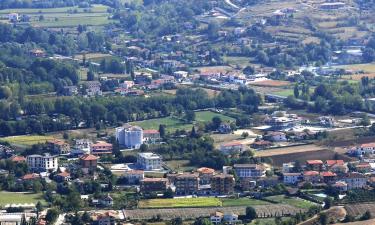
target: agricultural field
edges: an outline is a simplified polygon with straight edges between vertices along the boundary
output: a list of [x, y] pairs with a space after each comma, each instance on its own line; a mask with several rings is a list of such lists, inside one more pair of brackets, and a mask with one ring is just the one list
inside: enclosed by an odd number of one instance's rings
[[222, 202], [217, 198], [210, 198], [206, 197], [208, 198], [186, 198], [164, 199], [157, 199], [141, 200], [139, 203], [139, 208], [172, 208], [193, 207], [214, 207], [221, 206]]
[[309, 201], [303, 199], [291, 197], [288, 197], [284, 195], [278, 195], [274, 196], [270, 196], [265, 198], [279, 203], [284, 204], [290, 205], [299, 208], [308, 209], [313, 206], [315, 205], [315, 204]]
[[8, 204], [36, 204], [39, 200], [42, 204], [44, 203], [45, 205], [45, 202], [43, 198], [42, 199], [42, 194], [24, 193], [9, 192], [1, 191], [0, 194], [0, 206], [4, 206]]
[[46, 141], [54, 139], [54, 137], [52, 136], [33, 135], [23, 135], [21, 136], [12, 136], [8, 137], [0, 138], [0, 141], [3, 141], [8, 142], [13, 145], [31, 146], [32, 145], [40, 143], [45, 143]]
[[373, 203], [362, 203], [360, 204], [349, 204], [345, 205], [345, 208], [348, 214], [355, 217], [363, 215], [366, 211], [369, 211], [373, 216], [375, 213], [375, 204]]
[[30, 22], [28, 22], [34, 26], [41, 27], [52, 27], [56, 28], [65, 27], [74, 27], [80, 25], [98, 26], [105, 25], [115, 21], [109, 19], [110, 15], [107, 11], [108, 7], [103, 5], [95, 4], [90, 8], [68, 7], [57, 8], [39, 9], [10, 9], [0, 10], [0, 17], [4, 17], [10, 13], [18, 13], [21, 15], [28, 15], [30, 18]]
[[[167, 220], [173, 218], [180, 217], [183, 219], [187, 219], [199, 217], [206, 217], [213, 213], [219, 211], [225, 213], [233, 213], [241, 215], [244, 215], [246, 210], [246, 206], [239, 206], [237, 207], [216, 207], [194, 208], [174, 208], [152, 209], [145, 209], [125, 210], [124, 213], [126, 218], [132, 220], [136, 220], [149, 219], [158, 215], [163, 219]], [[263, 218], [272, 217], [276, 215], [294, 215], [297, 213], [307, 211], [304, 209], [299, 209], [295, 207], [283, 204], [273, 204], [271, 208], [270, 205], [253, 205], [256, 211], [259, 218]]]
[[256, 199], [248, 198], [240, 198], [238, 199], [222, 199], [222, 205], [226, 207], [237, 206], [246, 206], [263, 205], [267, 205], [271, 204], [271, 203], [264, 201]]
[[263, 80], [261, 81], [256, 81], [251, 83], [252, 86], [256, 86], [269, 87], [285, 87], [291, 85], [291, 83], [287, 81], [273, 80]]
[[[144, 129], [159, 129], [159, 125], [161, 124], [166, 125], [167, 131], [172, 132], [178, 129], [190, 130], [192, 128], [192, 124], [187, 123], [184, 121], [180, 119], [173, 117], [167, 117], [165, 118], [153, 119], [141, 121], [134, 122], [131, 124], [136, 125], [137, 125], [143, 128]], [[223, 115], [222, 114], [209, 111], [200, 111], [202, 112], [197, 112], [195, 113], [196, 117], [196, 122], [207, 122], [211, 121], [213, 117], [217, 116], [221, 118], [223, 122], [224, 121], [232, 122], [234, 119], [230, 117]]]
[[360, 71], [364, 71], [366, 73], [375, 73], [375, 63], [368, 63], [366, 64], [356, 64], [340, 66], [339, 68], [343, 68], [347, 70]]

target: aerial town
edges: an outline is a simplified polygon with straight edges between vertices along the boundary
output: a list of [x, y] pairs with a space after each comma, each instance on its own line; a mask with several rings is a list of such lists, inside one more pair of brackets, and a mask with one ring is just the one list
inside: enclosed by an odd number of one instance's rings
[[225, 224], [270, 225], [375, 225], [375, 0], [265, 0], [19, 0], [0, 0], [0, 225], [217, 225]]

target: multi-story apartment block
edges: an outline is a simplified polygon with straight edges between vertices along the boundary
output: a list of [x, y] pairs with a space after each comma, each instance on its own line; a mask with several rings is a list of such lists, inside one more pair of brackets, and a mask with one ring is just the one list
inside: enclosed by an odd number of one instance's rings
[[199, 184], [199, 176], [198, 174], [194, 174], [184, 173], [186, 174], [181, 174], [175, 177], [174, 182], [176, 189], [175, 191], [177, 195], [190, 195], [195, 194], [198, 192]]
[[233, 194], [234, 192], [235, 180], [233, 175], [225, 174], [220, 174], [213, 176], [211, 180], [211, 189], [213, 193], [220, 195], [224, 195]]
[[138, 167], [144, 170], [158, 170], [162, 169], [162, 159], [160, 155], [153, 153], [150, 152], [146, 153], [138, 153], [137, 162]]
[[126, 180], [127, 184], [139, 184], [140, 182], [140, 181], [144, 179], [144, 171], [142, 170], [129, 170], [131, 171], [126, 171], [123, 176]]
[[211, 180], [215, 173], [215, 170], [211, 168], [203, 167], [198, 169], [197, 170], [198, 174], [199, 172], [200, 184], [203, 185], [210, 184], [211, 182]]
[[55, 139], [47, 141], [48, 148], [49, 147], [54, 153], [59, 154], [69, 154], [70, 152], [70, 145], [64, 141], [62, 140]]
[[140, 181], [140, 190], [142, 193], [159, 192], [163, 192], [167, 190], [167, 188], [168, 180], [165, 178], [146, 178]]
[[98, 156], [105, 155], [107, 155], [112, 154], [113, 146], [112, 144], [105, 142], [101, 141], [91, 145], [91, 154]]
[[30, 155], [26, 157], [26, 161], [30, 169], [34, 171], [57, 171], [58, 167], [58, 157], [52, 155], [47, 154], [43, 155]]
[[368, 180], [366, 176], [362, 174], [358, 173], [349, 173], [340, 179], [343, 181], [347, 184], [347, 189], [349, 190], [362, 188], [366, 186], [367, 184], [367, 180]]
[[236, 173], [236, 174], [240, 179], [245, 178], [251, 178], [255, 179], [257, 178], [264, 177], [266, 174], [266, 170], [264, 166], [255, 164], [235, 164], [233, 167]]
[[116, 128], [116, 139], [120, 145], [124, 146], [128, 148], [133, 148], [138, 149], [143, 143], [143, 130], [142, 128], [138, 126], [134, 126], [127, 124], [124, 125], [124, 126]]

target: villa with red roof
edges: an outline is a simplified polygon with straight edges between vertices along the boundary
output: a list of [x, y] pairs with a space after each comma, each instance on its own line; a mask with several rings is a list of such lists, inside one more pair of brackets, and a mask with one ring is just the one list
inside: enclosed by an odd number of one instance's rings
[[323, 160], [307, 160], [306, 162], [306, 166], [308, 170], [320, 171], [323, 170], [323, 165], [324, 165], [322, 161]]
[[157, 130], [151, 129], [149, 130], [143, 130], [143, 141], [146, 143], [155, 143], [156, 141], [160, 140], [160, 132]]
[[244, 151], [244, 146], [241, 142], [237, 141], [235, 141], [231, 142], [225, 143], [220, 146], [220, 150], [223, 154], [227, 155], [238, 154]]

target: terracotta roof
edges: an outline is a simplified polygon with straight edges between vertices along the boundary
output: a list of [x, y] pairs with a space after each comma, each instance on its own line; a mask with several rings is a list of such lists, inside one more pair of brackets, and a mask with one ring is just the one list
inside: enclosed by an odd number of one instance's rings
[[202, 168], [198, 168], [197, 170], [199, 173], [208, 174], [214, 173], [216, 171], [214, 169], [205, 167], [200, 167]]
[[371, 143], [367, 143], [360, 145], [360, 147], [365, 148], [375, 148], [375, 142]]
[[333, 177], [337, 176], [336, 173], [330, 172], [331, 171], [327, 171], [325, 172], [321, 172], [321, 176], [326, 177]]
[[11, 161], [15, 162], [19, 163], [17, 162], [22, 162], [26, 161], [26, 158], [23, 156], [13, 156], [11, 159]]
[[27, 174], [22, 177], [23, 180], [28, 180], [40, 178], [39, 174], [33, 173], [31, 174]]
[[333, 186], [338, 187], [346, 187], [347, 185], [347, 183], [345, 182], [340, 181], [336, 182]]
[[107, 147], [111, 147], [112, 145], [112, 144], [105, 142], [98, 142], [94, 144], [93, 143], [92, 147], [102, 147], [100, 146]]
[[220, 145], [224, 147], [229, 147], [233, 146], [244, 145], [240, 142], [238, 141], [235, 141], [227, 143]]
[[140, 182], [167, 182], [167, 179], [165, 178], [145, 178]]
[[143, 133], [146, 134], [157, 134], [160, 132], [157, 130], [149, 129], [151, 130], [144, 130]]
[[315, 171], [304, 171], [303, 174], [305, 176], [315, 176], [319, 175], [319, 172]]
[[99, 158], [95, 156], [90, 154], [86, 154], [82, 156], [81, 155], [80, 159], [86, 161], [96, 160]]
[[259, 141], [257, 141], [252, 144], [254, 145], [269, 145], [273, 144], [269, 141], [261, 140]]
[[361, 163], [357, 165], [356, 164], [356, 168], [367, 168], [372, 166], [368, 163]]
[[307, 160], [306, 163], [310, 165], [323, 164], [322, 160]]
[[327, 160], [326, 163], [328, 166], [339, 165], [344, 165], [344, 161], [342, 160]]
[[63, 172], [56, 175], [58, 176], [65, 177], [69, 177], [70, 175], [71, 174], [67, 172]]

